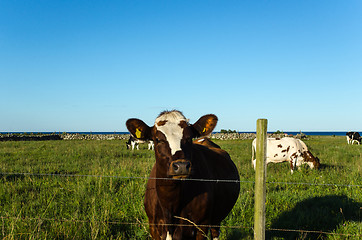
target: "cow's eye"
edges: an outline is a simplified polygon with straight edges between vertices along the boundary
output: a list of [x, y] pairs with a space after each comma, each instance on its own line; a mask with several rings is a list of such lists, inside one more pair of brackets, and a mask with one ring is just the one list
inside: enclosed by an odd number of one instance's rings
[[165, 140], [158, 138], [156, 138], [155, 141], [156, 144], [159, 144], [165, 142]]
[[182, 143], [185, 144], [191, 144], [192, 143], [192, 139], [191, 138], [187, 138], [183, 140]]

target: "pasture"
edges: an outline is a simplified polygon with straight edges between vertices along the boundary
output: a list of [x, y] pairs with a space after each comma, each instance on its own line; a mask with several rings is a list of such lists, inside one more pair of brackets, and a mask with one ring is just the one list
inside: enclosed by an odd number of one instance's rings
[[[147, 145], [140, 145], [141, 150], [130, 151], [126, 149], [125, 141], [113, 140], [98, 141], [94, 140], [73, 140], [69, 141], [0, 142], [0, 238], [5, 239], [149, 239], [147, 220], [143, 206], [143, 200], [146, 181], [155, 160], [153, 151], [147, 151]], [[313, 155], [320, 158], [322, 166], [320, 170], [311, 170], [305, 165], [291, 176], [289, 163], [269, 164], [267, 172], [266, 223], [267, 239], [357, 239], [362, 233], [362, 194], [361, 187], [362, 145], [347, 145], [345, 137], [321, 136], [312, 136], [305, 141]], [[214, 140], [219, 145], [228, 152], [239, 169], [241, 190], [237, 203], [222, 225], [221, 232], [221, 239], [253, 239], [254, 197], [254, 171], [251, 165], [251, 140], [230, 140], [224, 141]], [[290, 229], [298, 231], [286, 231]]]

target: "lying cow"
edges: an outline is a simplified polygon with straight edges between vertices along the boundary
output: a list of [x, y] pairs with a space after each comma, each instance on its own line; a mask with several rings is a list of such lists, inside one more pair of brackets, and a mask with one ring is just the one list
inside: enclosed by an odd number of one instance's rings
[[346, 135], [347, 139], [347, 143], [350, 144], [354, 145], [352, 144], [355, 142], [357, 142], [358, 145], [362, 144], [361, 143], [361, 137], [359, 133], [357, 132], [347, 132]]
[[[128, 149], [132, 149], [133, 151], [135, 147], [138, 151], [139, 149], [139, 144], [146, 143], [146, 142], [147, 141], [143, 141], [136, 138], [131, 135], [129, 139], [126, 143], [127, 150]], [[148, 141], [147, 140], [148, 144], [148, 150], [154, 150], [154, 144], [152, 140]]]
[[[294, 169], [299, 166], [303, 164], [308, 164], [310, 168], [319, 168], [320, 162], [318, 158], [313, 156], [309, 150], [304, 142], [298, 139], [287, 137], [283, 138], [268, 138], [267, 141], [266, 160], [266, 164], [270, 163], [270, 162], [274, 163], [278, 163], [282, 162], [289, 161], [291, 165], [291, 173], [293, 173]], [[254, 139], [252, 143], [252, 162], [255, 170], [256, 159], [254, 159], [254, 154], [256, 150], [256, 139]]]
[[211, 114], [203, 116], [195, 124], [190, 124], [180, 111], [167, 111], [160, 114], [156, 119], [154, 126], [149, 127], [146, 123], [138, 119], [129, 119], [126, 123], [128, 130], [139, 139], [144, 140], [152, 139], [155, 144], [155, 153], [156, 161], [152, 169], [146, 188], [144, 204], [149, 221], [150, 232], [153, 239], [179, 240], [184, 239], [205, 239], [210, 229], [213, 239], [218, 239], [220, 222], [229, 214], [237, 199], [240, 190], [239, 175], [237, 169], [227, 152], [223, 150], [209, 139], [205, 138], [193, 142], [192, 138], [210, 135], [217, 123], [217, 117]]

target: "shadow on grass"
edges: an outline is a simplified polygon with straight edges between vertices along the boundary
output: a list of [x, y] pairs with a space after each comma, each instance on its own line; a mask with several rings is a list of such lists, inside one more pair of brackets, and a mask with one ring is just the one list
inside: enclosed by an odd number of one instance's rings
[[233, 229], [227, 236], [226, 240], [232, 240], [249, 239], [253, 239], [254, 233], [250, 230], [251, 231], [237, 229]]
[[137, 222], [136, 220], [132, 220], [129, 222], [130, 220], [131, 219], [113, 219], [111, 223], [109, 224], [111, 239], [150, 239], [150, 235], [147, 228], [142, 226], [142, 224], [138, 225], [139, 224], [124, 224], [127, 223], [133, 223]]
[[[298, 203], [292, 210], [281, 214], [280, 217], [273, 222], [270, 228], [273, 229], [282, 229], [305, 230], [314, 231], [331, 232], [337, 229], [338, 226], [345, 221], [360, 221], [360, 209], [361, 203], [357, 202], [344, 196], [331, 195], [333, 196], [317, 197], [308, 199]], [[296, 239], [300, 238], [307, 239], [317, 239], [324, 238], [326, 234], [316, 233], [304, 233], [298, 232], [276, 231], [270, 231], [272, 230], [266, 232], [266, 239]]]
[[0, 179], [2, 179], [9, 182], [15, 181], [19, 179], [21, 180], [25, 178], [26, 177], [22, 174], [1, 174], [0, 172]]
[[318, 170], [324, 171], [325, 170], [329, 171], [330, 170], [335, 170], [340, 171], [344, 169], [344, 167], [339, 165], [326, 164], [322, 164], [322, 162]]

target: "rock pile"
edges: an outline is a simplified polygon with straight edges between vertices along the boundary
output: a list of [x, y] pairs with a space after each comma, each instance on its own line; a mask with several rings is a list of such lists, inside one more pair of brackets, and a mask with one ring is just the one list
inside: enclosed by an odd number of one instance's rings
[[62, 139], [65, 140], [128, 140], [130, 135], [131, 134], [74, 134], [64, 133], [66, 134], [61, 134]]
[[[64, 133], [62, 134], [38, 134], [34, 135], [30, 134], [0, 134], [0, 141], [35, 141], [56, 140], [128, 140], [131, 134], [90, 134], [68, 133]], [[255, 133], [213, 133], [210, 137], [211, 139], [226, 140], [244, 140], [257, 138]], [[280, 138], [285, 137], [285, 134], [268, 134], [268, 137]], [[301, 138], [306, 138], [306, 135], [302, 134], [298, 134], [298, 135], [294, 137]]]
[[241, 139], [239, 140], [253, 139], [257, 136], [256, 135], [255, 133], [215, 133], [211, 135], [212, 140], [213, 139], [224, 140], [232, 140]]
[[[215, 133], [210, 136], [212, 139], [225, 140], [237, 140], [237, 139], [241, 140], [245, 140], [250, 139], [252, 140], [256, 138], [256, 134], [254, 133]], [[281, 133], [279, 134], [272, 134], [268, 133], [267, 136], [269, 138], [280, 138], [287, 137], [289, 136], [286, 134]], [[307, 137], [305, 134], [299, 134], [295, 136], [291, 136], [291, 134], [289, 137], [294, 137], [296, 138], [303, 139]]]

